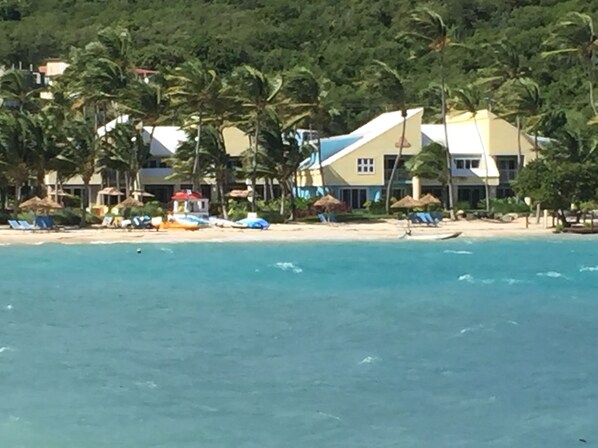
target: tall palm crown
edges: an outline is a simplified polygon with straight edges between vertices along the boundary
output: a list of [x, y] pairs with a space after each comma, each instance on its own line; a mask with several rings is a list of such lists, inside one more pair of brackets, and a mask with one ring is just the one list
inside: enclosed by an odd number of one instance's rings
[[297, 67], [289, 72], [285, 80], [284, 90], [285, 96], [285, 106], [295, 115], [291, 120], [299, 120], [306, 116], [310, 130], [315, 129], [317, 132], [316, 150], [318, 155], [319, 167], [323, 195], [327, 192], [322, 161], [321, 140], [324, 128], [329, 122], [332, 117], [338, 113], [328, 100], [329, 93], [326, 87], [327, 81], [318, 79], [312, 71], [305, 67]]
[[594, 117], [594, 121], [598, 116], [598, 107], [595, 102], [593, 89], [596, 81], [596, 75], [598, 63], [598, 36], [596, 33], [592, 17], [586, 14], [574, 12], [567, 15], [565, 19], [557, 23], [553, 33], [545, 42], [546, 46], [553, 49], [543, 52], [542, 56], [547, 57], [563, 55], [577, 55], [580, 62], [585, 70], [589, 87], [589, 96], [590, 104]]
[[375, 61], [369, 74], [366, 84], [371, 90], [379, 95], [385, 103], [393, 109], [398, 108], [401, 112], [403, 119], [401, 137], [399, 141], [399, 149], [394, 161], [388, 182], [386, 186], [385, 205], [387, 213], [390, 213], [390, 199], [393, 185], [402, 155], [405, 139], [407, 120], [407, 109], [405, 88], [402, 80], [398, 72], [382, 61]]
[[484, 181], [486, 210], [490, 210], [489, 172], [489, 163], [486, 150], [482, 136], [478, 125], [477, 118], [478, 109], [482, 101], [482, 96], [480, 90], [476, 87], [471, 85], [461, 89], [455, 89], [454, 92], [455, 98], [452, 105], [457, 109], [466, 111], [472, 116], [480, 143], [482, 147], [485, 169], [485, 183]]
[[[446, 162], [448, 167], [452, 165], [449, 146], [448, 131], [446, 116], [447, 111], [446, 96], [445, 51], [451, 46], [455, 45], [452, 36], [453, 34], [445, 22], [441, 15], [428, 8], [419, 8], [411, 16], [410, 25], [413, 30], [399, 34], [399, 39], [406, 39], [425, 44], [429, 50], [437, 54], [440, 73], [441, 116], [444, 129], [446, 145]], [[454, 191], [451, 172], [449, 168], [449, 176], [447, 184], [449, 189], [449, 206], [451, 213], [451, 217], [454, 218], [453, 202], [454, 198]]]
[[[231, 81], [244, 116], [241, 120], [240, 124], [249, 132], [253, 131], [254, 134], [252, 140], [253, 144], [252, 167], [253, 165], [251, 180], [252, 190], [255, 191], [257, 174], [258, 154], [258, 148], [261, 122], [265, 113], [274, 106], [274, 101], [281, 91], [283, 84], [282, 77], [278, 76], [271, 77], [265, 74], [253, 67], [245, 65], [234, 71]], [[256, 195], [252, 194], [252, 211], [256, 212]]]

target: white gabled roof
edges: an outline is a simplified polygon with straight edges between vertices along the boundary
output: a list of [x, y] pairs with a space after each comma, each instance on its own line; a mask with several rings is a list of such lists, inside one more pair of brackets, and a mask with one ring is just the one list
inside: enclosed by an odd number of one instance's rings
[[[169, 157], [173, 156], [180, 145], [187, 140], [187, 135], [185, 131], [178, 127], [174, 126], [156, 126], [153, 130], [153, 137], [150, 148], [151, 155], [158, 157]], [[152, 131], [152, 127], [146, 126], [144, 129], [144, 139], [149, 140]]]
[[[394, 111], [382, 114], [349, 134], [352, 136], [362, 136], [362, 138], [354, 143], [346, 147], [325, 160], [321, 166], [327, 166], [368, 143], [382, 134], [402, 123], [404, 118], [402, 116], [400, 111]], [[409, 119], [414, 116], [423, 112], [423, 108], [416, 108], [407, 110], [407, 117], [404, 119]]]
[[[448, 130], [449, 150], [452, 155], [482, 155], [485, 151], [483, 144], [479, 137], [475, 124], [459, 124], [457, 125], [448, 123]], [[428, 138], [428, 141], [432, 141], [446, 147], [446, 140], [444, 130], [444, 126], [440, 124], [422, 125], [422, 136]]]
[[[479, 177], [485, 177], [486, 173], [485, 165], [487, 162], [488, 168], [488, 177], [494, 178], [499, 177], [499, 172], [493, 157], [490, 156], [488, 150], [484, 145], [479, 135], [474, 123], [466, 123], [454, 124], [448, 123], [448, 129], [449, 151], [452, 157], [465, 156], [475, 156], [481, 160], [481, 167], [469, 170], [475, 175]], [[446, 147], [446, 140], [443, 125], [439, 124], [429, 125], [422, 125], [422, 148], [431, 142], [435, 142]], [[454, 169], [452, 175], [459, 176], [458, 170]]]

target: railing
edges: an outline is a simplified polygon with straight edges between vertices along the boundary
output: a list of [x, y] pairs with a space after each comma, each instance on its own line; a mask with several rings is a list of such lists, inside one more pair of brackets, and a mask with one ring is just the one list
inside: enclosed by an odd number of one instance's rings
[[[411, 180], [411, 177], [407, 171], [407, 170], [400, 168], [398, 168], [395, 173], [395, 176], [394, 180], [397, 181]], [[391, 176], [392, 170], [393, 169], [385, 169], [384, 172], [384, 178], [385, 182], [389, 180]]]
[[165, 177], [170, 175], [174, 172], [172, 168], [143, 168], [139, 171], [141, 176], [154, 177]]
[[500, 184], [508, 184], [517, 177], [517, 170], [515, 169], [508, 169], [506, 170], [499, 170], [499, 180]]

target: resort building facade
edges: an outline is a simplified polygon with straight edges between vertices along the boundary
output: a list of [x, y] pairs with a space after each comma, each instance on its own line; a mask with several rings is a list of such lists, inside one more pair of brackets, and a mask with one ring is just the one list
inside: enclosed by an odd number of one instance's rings
[[[451, 155], [451, 171], [454, 187], [454, 203], [467, 203], [473, 208], [486, 198], [486, 182], [491, 199], [514, 196], [510, 184], [515, 177], [519, 168], [535, 158], [534, 140], [524, 133], [520, 135], [516, 127], [487, 110], [481, 110], [474, 115], [470, 113], [459, 113], [447, 117], [449, 150]], [[395, 111], [383, 114], [349, 134], [321, 139], [322, 167], [327, 191], [345, 202], [353, 208], [363, 208], [366, 201], [379, 201], [385, 193], [395, 159], [399, 151], [403, 119], [400, 112]], [[448, 191], [436, 180], [411, 177], [404, 168], [405, 162], [433, 142], [446, 147], [444, 127], [440, 124], [422, 124], [423, 108], [409, 110], [406, 118], [407, 124], [401, 159], [391, 190], [393, 197], [399, 198], [409, 194], [416, 198], [425, 193], [430, 193], [438, 197], [447, 197]], [[323, 190], [317, 151], [301, 164], [298, 179], [298, 196], [303, 197], [314, 197], [322, 194]]]

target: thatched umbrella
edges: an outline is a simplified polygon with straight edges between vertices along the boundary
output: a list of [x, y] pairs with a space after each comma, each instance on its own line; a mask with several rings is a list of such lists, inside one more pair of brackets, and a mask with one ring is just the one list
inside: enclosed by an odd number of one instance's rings
[[40, 201], [43, 203], [45, 209], [50, 210], [55, 210], [64, 208], [62, 205], [57, 202], [53, 200], [48, 196]]
[[226, 194], [227, 197], [237, 199], [245, 199], [251, 196], [252, 191], [250, 190], [242, 190], [238, 189], [236, 190], [232, 190]]
[[331, 195], [327, 194], [321, 198], [316, 201], [313, 205], [316, 207], [323, 207], [327, 209], [331, 207], [337, 206], [342, 204], [342, 202]]
[[119, 209], [123, 209], [134, 208], [143, 207], [143, 203], [137, 199], [133, 197], [128, 197], [128, 198], [124, 200], [120, 203], [115, 206], [115, 207]]
[[46, 209], [48, 208], [43, 200], [38, 197], [39, 196], [34, 196], [28, 200], [23, 202], [19, 205], [19, 208], [27, 210], [33, 210]]
[[149, 197], [154, 197], [156, 196], [148, 192], [141, 190], [135, 190], [132, 192], [132, 196], [135, 197], [144, 197], [151, 198]]
[[400, 200], [392, 204], [391, 208], [398, 209], [408, 209], [412, 208], [423, 207], [425, 204], [418, 200], [416, 200], [409, 195], [407, 195]]
[[431, 194], [428, 193], [421, 198], [420, 197], [420, 202], [425, 205], [440, 205], [441, 201], [437, 198]]
[[106, 187], [98, 192], [99, 195], [108, 196], [121, 196], [124, 194], [114, 187]]

